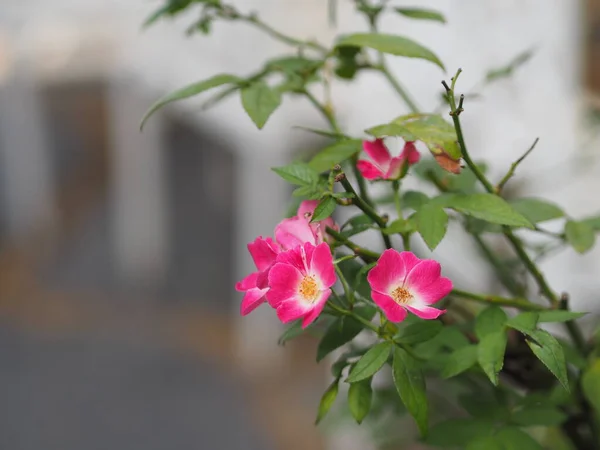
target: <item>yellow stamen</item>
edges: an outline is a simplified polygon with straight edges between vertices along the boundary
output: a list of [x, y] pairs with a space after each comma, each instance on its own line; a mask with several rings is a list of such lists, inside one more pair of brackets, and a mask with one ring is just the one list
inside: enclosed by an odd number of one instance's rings
[[398, 287], [392, 291], [391, 295], [395, 302], [399, 304], [407, 304], [413, 297], [412, 295], [408, 290], [403, 287]]
[[319, 292], [318, 286], [316, 281], [315, 281], [314, 277], [306, 275], [303, 279], [300, 284], [299, 288], [299, 292], [305, 300], [313, 302], [317, 299]]

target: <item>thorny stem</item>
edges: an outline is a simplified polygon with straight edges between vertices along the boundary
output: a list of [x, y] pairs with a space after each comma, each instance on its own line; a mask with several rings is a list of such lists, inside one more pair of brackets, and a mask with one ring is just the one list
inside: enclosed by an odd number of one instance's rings
[[[452, 81], [451, 89], [444, 81], [443, 84], [447, 92], [447, 100], [451, 109], [450, 114], [453, 120], [455, 129], [464, 160], [488, 193], [498, 195], [498, 193], [491, 183], [473, 162], [470, 156], [465, 143], [460, 122], [459, 116], [462, 111], [462, 104], [465, 96], [461, 96], [460, 107], [457, 109], [454, 90], [456, 80], [461, 72], [460, 68]], [[511, 244], [518, 256], [535, 280], [541, 292], [549, 301], [553, 309], [554, 308], [568, 309], [567, 301], [561, 302], [555, 292], [553, 292], [542, 273], [526, 252], [521, 241], [517, 238], [508, 226], [503, 226], [503, 232]], [[587, 353], [587, 347], [582, 335], [581, 331], [578, 326], [574, 321], [570, 321], [565, 324], [571, 338], [581, 354], [585, 356]], [[594, 417], [587, 415], [589, 425], [592, 435], [596, 434], [596, 425]], [[586, 400], [583, 397], [580, 401], [581, 408], [585, 411], [589, 406]], [[593, 437], [597, 440], [597, 435]]]
[[452, 289], [451, 295], [470, 300], [482, 303], [492, 304], [515, 308], [525, 311], [539, 311], [547, 309], [542, 306], [535, 304], [526, 299], [520, 298], [507, 298], [499, 296], [483, 294], [478, 294], [460, 290], [458, 289]]

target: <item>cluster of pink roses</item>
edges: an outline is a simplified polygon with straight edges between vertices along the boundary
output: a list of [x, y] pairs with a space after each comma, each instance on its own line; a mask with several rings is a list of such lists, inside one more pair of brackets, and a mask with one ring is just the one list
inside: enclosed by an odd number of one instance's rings
[[[319, 201], [303, 201], [295, 217], [284, 219], [275, 229], [275, 239], [258, 237], [254, 242], [248, 244], [248, 249], [258, 270], [236, 284], [236, 289], [245, 293], [241, 305], [241, 314], [246, 315], [265, 302], [275, 309], [278, 317], [284, 324], [301, 318], [303, 329], [312, 323], [322, 311], [336, 281], [333, 257], [328, 242], [327, 227], [340, 230], [331, 217], [317, 222], [310, 222]], [[445, 311], [429, 306], [447, 295], [452, 290], [452, 282], [447, 278], [441, 277], [441, 267], [437, 261], [420, 259], [410, 252], [388, 249], [381, 256], [367, 277], [372, 290], [371, 297], [391, 322], [399, 322], [405, 319], [408, 311], [424, 319], [435, 319]], [[357, 166], [365, 178], [393, 180], [401, 178], [406, 167], [419, 161], [419, 154], [411, 142], [406, 143], [402, 155], [392, 158], [382, 140], [365, 142], [363, 148], [374, 162], [359, 161]]]

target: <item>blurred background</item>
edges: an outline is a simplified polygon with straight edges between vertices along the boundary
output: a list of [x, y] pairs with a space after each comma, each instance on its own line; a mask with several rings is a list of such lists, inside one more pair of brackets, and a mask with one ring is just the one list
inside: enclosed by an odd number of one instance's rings
[[[269, 235], [286, 210], [290, 189], [268, 169], [325, 143], [292, 126], [324, 127], [318, 114], [304, 100], [287, 100], [260, 132], [244, 114], [237, 96], [205, 111], [199, 98], [173, 105], [154, 116], [140, 134], [139, 120], [154, 99], [180, 86], [220, 73], [249, 74], [267, 59], [293, 51], [247, 25], [217, 23], [210, 36], [186, 37], [185, 30], [194, 18], [185, 15], [142, 30], [141, 24], [161, 3], [148, 0], [4, 0], [0, 6], [0, 438], [0, 448], [9, 450], [62, 449], [337, 449], [369, 448], [361, 430], [351, 425], [333, 434], [313, 426], [316, 408], [328, 380], [326, 365], [314, 363], [315, 341], [307, 337], [278, 348], [277, 339], [283, 328], [266, 307], [241, 320], [234, 282], [253, 269], [245, 244], [258, 235]], [[446, 14], [448, 25], [385, 17], [382, 30], [408, 36], [433, 49], [452, 72], [462, 66], [460, 90], [475, 94], [463, 117], [471, 152], [491, 163], [496, 178], [540, 136], [540, 143], [512, 183], [514, 193], [550, 197], [577, 219], [600, 212], [599, 132], [595, 111], [600, 93], [600, 0], [524, 0], [396, 0], [398, 6], [429, 6]], [[326, 0], [234, 0], [242, 11], [258, 11], [264, 21], [289, 34], [331, 43], [337, 33], [366, 29], [350, 0], [338, 0], [336, 27], [330, 25]], [[342, 126], [355, 134], [407, 111], [377, 74], [364, 74], [355, 83], [334, 85], [333, 97]], [[597, 248], [583, 257], [567, 249], [542, 265], [557, 290], [570, 292], [575, 310], [599, 311], [600, 253]], [[425, 111], [439, 107], [440, 79], [451, 76], [424, 62], [390, 57], [389, 64]], [[495, 288], [492, 277], [474, 257], [473, 245], [457, 234], [435, 250], [442, 262], [451, 258], [458, 284], [482, 291]], [[490, 83], [482, 82], [489, 70], [505, 66], [522, 52], [532, 52], [529, 60], [509, 77]]]

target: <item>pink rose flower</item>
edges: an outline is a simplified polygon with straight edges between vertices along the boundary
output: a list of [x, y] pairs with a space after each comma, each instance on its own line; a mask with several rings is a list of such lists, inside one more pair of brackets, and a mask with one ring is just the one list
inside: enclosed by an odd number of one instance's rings
[[262, 237], [258, 237], [254, 242], [248, 244], [248, 249], [253, 259], [258, 271], [249, 275], [235, 285], [236, 291], [245, 292], [241, 305], [241, 315], [247, 315], [266, 300], [265, 294], [269, 291], [268, 280], [269, 272], [276, 261], [277, 256], [281, 251], [280, 247], [270, 238], [263, 239]]
[[287, 323], [302, 318], [302, 328], [306, 327], [316, 319], [321, 312], [331, 292], [330, 287], [335, 283], [336, 279], [332, 255], [329, 247], [325, 242], [316, 246], [309, 242], [303, 245], [281, 253], [277, 257], [277, 262], [271, 269], [268, 276], [268, 282], [270, 289], [267, 294], [270, 305], [276, 308], [277, 316], [283, 323]]
[[389, 249], [383, 252], [376, 265], [369, 273], [367, 278], [372, 290], [372, 299], [380, 307], [391, 322], [402, 322], [407, 316], [407, 310], [424, 319], [435, 319], [446, 311], [429, 306], [447, 296], [452, 289], [452, 282], [447, 278], [441, 277], [441, 265], [435, 260], [421, 260], [411, 252], [399, 252], [393, 249]]
[[327, 240], [326, 227], [330, 227], [336, 230], [340, 230], [331, 217], [318, 222], [310, 223], [314, 211], [319, 202], [316, 199], [311, 201], [303, 201], [300, 205], [296, 216], [291, 218], [285, 219], [276, 226], [275, 231], [275, 238], [285, 251], [291, 249], [308, 242], [316, 246]]
[[420, 155], [413, 142], [406, 142], [402, 152], [398, 157], [392, 157], [389, 151], [386, 147], [382, 139], [377, 139], [374, 141], [363, 141], [363, 148], [372, 161], [360, 160], [356, 164], [363, 177], [369, 180], [383, 179], [386, 180], [397, 180], [401, 178], [404, 164], [412, 165], [416, 163], [420, 160]]

